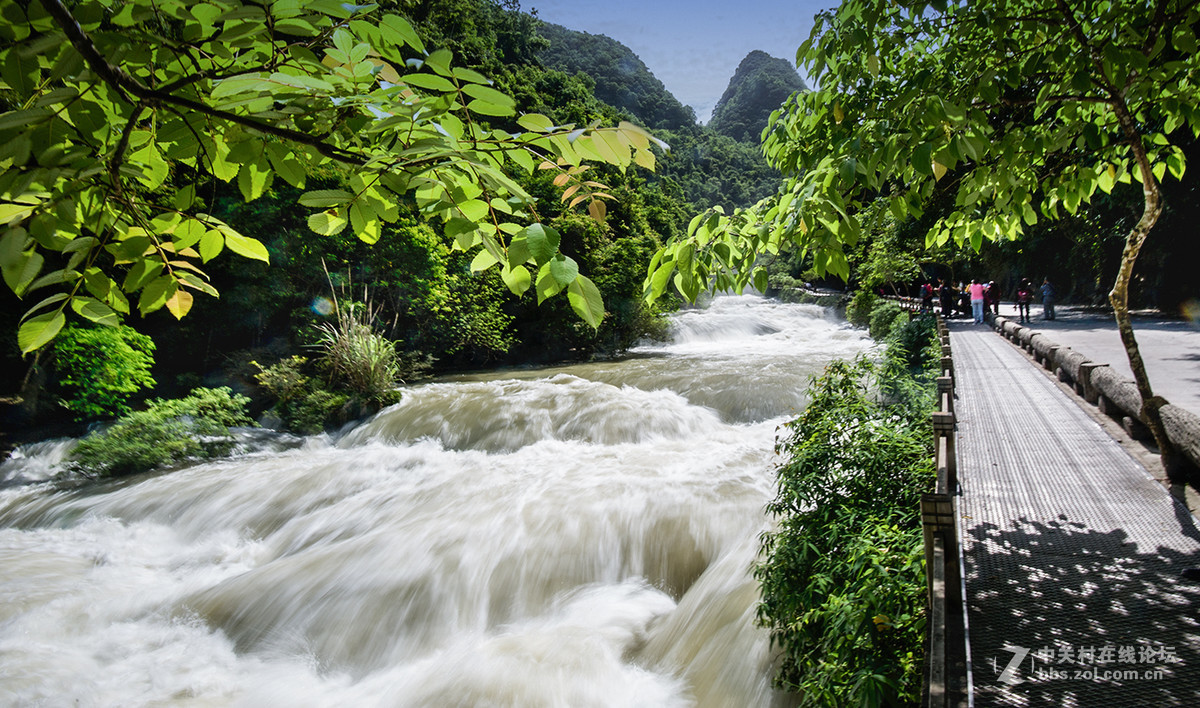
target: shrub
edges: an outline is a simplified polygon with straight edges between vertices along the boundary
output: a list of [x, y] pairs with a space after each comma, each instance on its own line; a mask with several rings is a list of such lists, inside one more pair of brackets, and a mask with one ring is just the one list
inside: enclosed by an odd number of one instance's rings
[[812, 402], [800, 417], [786, 425], [786, 438], [777, 446], [788, 458], [778, 471], [778, 493], [767, 509], [780, 520], [776, 530], [763, 534], [760, 560], [754, 572], [762, 591], [757, 615], [783, 653], [777, 682], [782, 688], [799, 693], [802, 705], [849, 705], [872, 706], [915, 704], [920, 698], [925, 621], [924, 602], [923, 543], [919, 510], [920, 494], [932, 487], [934, 476], [928, 409], [886, 406], [873, 399], [869, 392], [878, 385], [879, 370], [862, 358], [854, 363], [835, 362], [809, 386]]
[[293, 356], [265, 368], [257, 362], [250, 362], [260, 370], [255, 376], [257, 382], [278, 400], [274, 410], [288, 430], [305, 435], [319, 433], [331, 422], [339, 418], [340, 413], [350, 400], [349, 396], [320, 388], [311, 378], [303, 373], [308, 361], [305, 357]]
[[55, 364], [59, 384], [63, 390], [62, 405], [75, 414], [77, 420], [113, 417], [129, 412], [128, 402], [132, 395], [143, 388], [153, 387], [155, 382], [150, 373], [155, 347], [152, 339], [125, 325], [88, 328], [70, 326], [61, 332], [54, 344]]
[[902, 311], [898, 304], [889, 300], [879, 300], [870, 314], [868, 327], [870, 336], [874, 339], [881, 340], [887, 336], [893, 323]]
[[871, 313], [880, 299], [878, 295], [867, 289], [860, 289], [854, 293], [846, 309], [846, 317], [854, 326], [867, 327], [870, 322]]
[[190, 459], [214, 458], [228, 454], [235, 442], [229, 427], [255, 425], [246, 414], [247, 397], [234, 394], [227, 388], [210, 389], [198, 388], [182, 399], [155, 399], [150, 401], [146, 410], [134, 412], [123, 416], [109, 428], [86, 436], [69, 455], [69, 468], [93, 478], [134, 474]]

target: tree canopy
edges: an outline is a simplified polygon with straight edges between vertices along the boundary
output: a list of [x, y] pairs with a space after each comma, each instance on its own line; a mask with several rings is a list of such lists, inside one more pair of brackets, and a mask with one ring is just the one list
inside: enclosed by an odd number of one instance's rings
[[68, 5], [58, 0], [0, 0], [0, 229], [0, 266], [7, 286], [33, 303], [17, 334], [22, 352], [33, 352], [55, 338], [69, 314], [110, 325], [135, 308], [143, 314], [165, 307], [178, 318], [189, 312], [195, 293], [217, 295], [202, 267], [227, 249], [248, 259], [269, 260], [267, 248], [206, 211], [206, 189], [217, 180], [236, 184], [245, 201], [258, 199], [276, 178], [302, 190], [311, 171], [329, 165], [345, 174], [347, 188], [309, 190], [298, 197], [314, 233], [329, 236], [350, 229], [366, 243], [380, 239], [381, 223], [396, 221], [400, 203], [414, 203], [427, 218], [437, 219], [460, 249], [476, 252], [474, 269], [498, 268], [507, 286], [518, 295], [534, 287], [540, 300], [565, 291], [574, 310], [595, 328], [605, 313], [598, 289], [559, 248], [558, 232], [540, 222], [536, 202], [515, 176], [549, 169], [571, 207], [586, 203], [593, 218], [604, 218], [606, 190], [586, 174], [587, 162], [654, 168], [653, 138], [632, 123], [611, 127], [556, 125], [543, 114], [516, 115], [515, 102], [478, 72], [455, 65], [449, 50], [428, 51], [409, 21], [371, 6], [323, 0], [289, 0], [268, 5], [238, 0], [87, 0]]
[[[845, 0], [837, 9], [819, 14], [811, 37], [798, 49], [797, 60], [820, 88], [794, 95], [773, 117], [764, 138], [765, 154], [786, 176], [778, 195], [729, 216], [717, 210], [695, 217], [686, 236], [669, 244], [651, 261], [646, 294], [652, 301], [672, 283], [689, 299], [706, 287], [740, 289], [750, 282], [765, 284], [766, 272], [756, 266], [757, 254], [793, 247], [812, 254], [818, 271], [850, 276], [844, 248], [859, 240], [867, 202], [885, 196], [896, 219], [919, 218], [934, 195], [948, 195], [953, 205], [926, 233], [927, 246], [951, 242], [979, 249], [984, 241], [1016, 240], [1031, 225], [1072, 213], [1124, 182], [1140, 184], [1145, 198], [1142, 217], [1128, 233], [1122, 263], [1110, 297], [1143, 399], [1154, 402], [1127, 315], [1128, 287], [1137, 254], [1162, 209], [1159, 181], [1183, 176], [1185, 161], [1181, 144], [1200, 135], [1196, 25], [1200, 14], [1196, 0], [993, 0], [926, 3], [909, 0]], [[1155, 410], [1146, 410], [1153, 430]]]

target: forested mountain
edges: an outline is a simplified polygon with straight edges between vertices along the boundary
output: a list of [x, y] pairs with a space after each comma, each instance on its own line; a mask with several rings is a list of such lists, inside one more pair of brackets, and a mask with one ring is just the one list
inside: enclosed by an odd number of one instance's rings
[[538, 51], [538, 58], [548, 68], [572, 75], [583, 72], [595, 81], [595, 97], [605, 103], [628, 112], [648, 128], [676, 130], [693, 126], [697, 121], [692, 109], [681, 104], [649, 70], [633, 51], [619, 42], [606, 36], [571, 30], [557, 24], [543, 23], [537, 32], [548, 41], [548, 46]]
[[[779, 173], [768, 165], [758, 146], [757, 139], [743, 141], [697, 123], [694, 111], [679, 102], [628, 47], [606, 36], [589, 34], [546, 23], [538, 30], [549, 44], [538, 50], [537, 57], [545, 68], [575, 77], [585, 76], [593, 83], [595, 98], [625, 113], [633, 120], [651, 129], [671, 146], [670, 153], [662, 157], [656, 174], [649, 179], [686, 201], [695, 212], [717, 204], [728, 210], [749, 205], [774, 192], [778, 185]], [[747, 73], [747, 79], [763, 86], [781, 85], [778, 68], [767, 68], [765, 78], [756, 71]], [[759, 99], [742, 99], [743, 104], [757, 106], [763, 101]], [[731, 89], [741, 81], [736, 75], [730, 85]], [[740, 109], [735, 106], [730, 115], [737, 115]], [[752, 89], [737, 94], [754, 95]], [[772, 108], [778, 107], [781, 97]]]
[[715, 108], [708, 126], [717, 132], [737, 140], [757, 145], [770, 113], [778, 108], [794, 92], [808, 89], [792, 64], [786, 60], [773, 57], [761, 51], [756, 50], [749, 53], [740, 63], [724, 93]]

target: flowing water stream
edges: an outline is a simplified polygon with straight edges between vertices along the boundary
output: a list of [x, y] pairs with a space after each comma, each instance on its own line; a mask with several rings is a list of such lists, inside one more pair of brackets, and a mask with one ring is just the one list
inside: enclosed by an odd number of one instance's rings
[[750, 296], [717, 298], [708, 309], [677, 314], [671, 344], [642, 347], [624, 361], [459, 377], [409, 388], [402, 402], [336, 439], [312, 437], [288, 449], [262, 444], [238, 457], [161, 474], [67, 490], [45, 481], [69, 443], [30, 445], [0, 469], [0, 705], [164, 706], [647, 707], [787, 706], [770, 688], [772, 662], [767, 635], [753, 623], [758, 588], [749, 574], [773, 489], [773, 443], [777, 426], [803, 405], [806, 380], [832, 358], [850, 356], [870, 346], [864, 337], [816, 306], [786, 305]]

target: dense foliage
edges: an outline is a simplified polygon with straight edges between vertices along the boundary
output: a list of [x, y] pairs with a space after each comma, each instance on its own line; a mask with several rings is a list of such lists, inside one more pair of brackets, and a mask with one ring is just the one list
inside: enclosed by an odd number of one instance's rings
[[246, 415], [247, 398], [233, 393], [227, 388], [209, 389], [199, 388], [183, 398], [170, 400], [156, 399], [150, 401], [145, 409], [122, 416], [112, 426], [83, 438], [70, 453], [68, 465], [71, 470], [92, 477], [120, 476], [143, 472], [192, 459], [208, 459], [228, 454], [236, 442], [229, 429], [235, 426], [250, 426], [254, 424]]
[[54, 362], [62, 405], [79, 419], [114, 417], [129, 412], [128, 401], [140, 389], [153, 387], [155, 382], [151, 374], [155, 348], [153, 340], [127, 326], [106, 327], [70, 327], [65, 329], [55, 343]]
[[934, 483], [932, 437], [929, 416], [934, 401], [931, 368], [934, 359], [932, 318], [902, 319], [890, 333], [884, 361], [880, 366], [865, 359], [833, 362], [809, 387], [810, 404], [798, 418], [788, 424], [776, 450], [787, 458], [778, 471], [778, 493], [768, 508], [779, 524], [763, 536], [760, 560], [754, 571], [763, 595], [757, 615], [783, 653], [777, 684], [796, 693], [804, 706], [890, 706], [916, 703], [920, 696], [925, 627], [923, 549], [919, 499]]
[[383, 225], [400, 219], [399, 204], [414, 204], [424, 218], [438, 222], [459, 249], [476, 253], [474, 269], [496, 268], [512, 293], [536, 292], [539, 301], [563, 292], [578, 315], [596, 329], [605, 314], [600, 293], [571, 258], [558, 252], [554, 231], [540, 224], [534, 198], [513, 176], [548, 169], [574, 206], [584, 202], [597, 220], [604, 216], [605, 186], [586, 176], [584, 161], [653, 168], [652, 137], [632, 124], [600, 129], [558, 125], [540, 113], [517, 114], [515, 101], [478, 72], [456, 64], [449, 49], [428, 50], [408, 20], [372, 5], [349, 5], [322, 0], [266, 5], [226, 0], [192, 6], [180, 0], [87, 0], [68, 7], [58, 0], [25, 4], [2, 0], [4, 111], [0, 116], [0, 163], [0, 264], [7, 285], [21, 298], [45, 288], [17, 331], [21, 351], [34, 352], [56, 337], [70, 312], [94, 323], [113, 324], [130, 311], [132, 297], [142, 315], [164, 308], [180, 319], [191, 310], [195, 293], [217, 294], [201, 267], [226, 249], [253, 260], [270, 261], [269, 250], [198, 204], [199, 196], [219, 182], [235, 184], [245, 201], [258, 200], [278, 179], [303, 190], [312, 171], [326, 166], [342, 178], [333, 188], [310, 189], [299, 196], [309, 231], [330, 237], [348, 229], [368, 244], [381, 239]]

